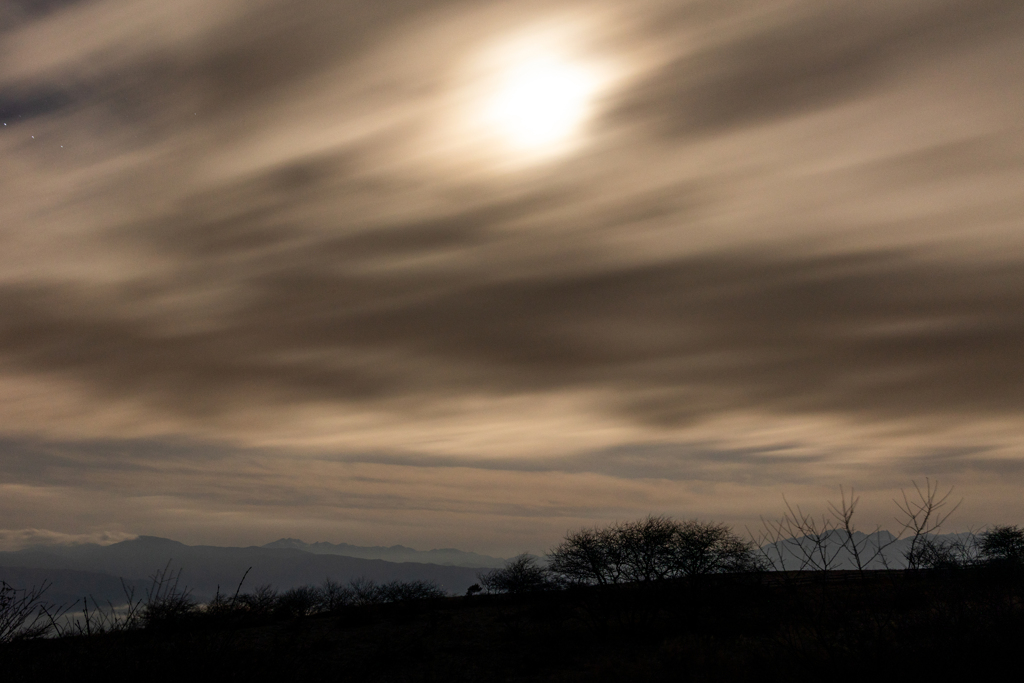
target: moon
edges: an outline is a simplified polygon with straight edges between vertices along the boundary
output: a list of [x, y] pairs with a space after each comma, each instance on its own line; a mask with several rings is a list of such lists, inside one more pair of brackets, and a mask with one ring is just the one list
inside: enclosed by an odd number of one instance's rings
[[553, 53], [527, 56], [509, 64], [499, 71], [495, 80], [495, 88], [485, 109], [486, 120], [510, 147], [529, 152], [538, 152], [558, 147], [572, 138], [581, 128], [589, 117], [592, 101], [597, 89], [597, 79], [584, 65], [575, 63], [559, 55]]
[[579, 148], [588, 138], [588, 124], [592, 119], [601, 96], [607, 90], [611, 72], [607, 64], [590, 54], [578, 37], [579, 32], [561, 25], [521, 33], [492, 43], [475, 56], [467, 73], [461, 100], [462, 122], [456, 135], [475, 154], [503, 169], [529, 166], [563, 156]]

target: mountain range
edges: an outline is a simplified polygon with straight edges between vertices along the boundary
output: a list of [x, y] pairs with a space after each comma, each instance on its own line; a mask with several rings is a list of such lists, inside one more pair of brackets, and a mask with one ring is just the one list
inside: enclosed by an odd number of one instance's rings
[[181, 573], [181, 586], [189, 588], [199, 601], [209, 600], [217, 591], [233, 594], [245, 575], [242, 593], [261, 585], [270, 585], [279, 590], [321, 583], [327, 578], [343, 583], [358, 577], [383, 582], [394, 580], [430, 580], [450, 593], [462, 593], [476, 581], [480, 568], [422, 562], [398, 562], [347, 556], [334, 553], [312, 552], [292, 547], [237, 547], [191, 546], [165, 538], [142, 536], [135, 539], [109, 545], [90, 544], [39, 546], [16, 551], [0, 552], [0, 578], [17, 588], [39, 585], [45, 580], [54, 584], [47, 597], [54, 602], [66, 602], [90, 595], [100, 602], [123, 600], [121, 577], [141, 595], [156, 573], [166, 568]]
[[[164, 538], [144, 536], [110, 545], [86, 544], [37, 546], [17, 551], [0, 552], [0, 579], [19, 589], [51, 583], [46, 597], [52, 602], [68, 604], [87, 596], [101, 603], [124, 603], [124, 585], [142, 597], [157, 572], [166, 569], [181, 573], [181, 586], [190, 589], [197, 600], [206, 601], [219, 591], [233, 595], [244, 575], [243, 593], [265, 584], [282, 591], [302, 585], [318, 585], [328, 578], [343, 583], [360, 577], [378, 582], [420, 580], [433, 581], [450, 593], [459, 594], [478, 581], [478, 572], [504, 565], [502, 559], [449, 548], [420, 551], [403, 546], [369, 547], [321, 542], [308, 543], [288, 537], [262, 546], [238, 547], [192, 546]], [[866, 569], [904, 568], [911, 540], [894, 538], [888, 531], [880, 531], [870, 534], [854, 533], [854, 541], [861, 547]], [[809, 551], [822, 555], [808, 537], [781, 540], [761, 547], [774, 560], [777, 569], [814, 568], [803, 561]], [[833, 531], [824, 537], [820, 550], [829, 558], [831, 569], [856, 569], [853, 556], [843, 547], [841, 532]], [[939, 543], [971, 545], [971, 534], [948, 534], [927, 537]]]
[[283, 538], [263, 546], [263, 548], [294, 549], [316, 554], [325, 554], [367, 559], [377, 559], [392, 562], [412, 562], [478, 568], [492, 568], [504, 566], [505, 559], [493, 557], [451, 548], [436, 549], [421, 551], [401, 545], [388, 546], [357, 546], [344, 543], [335, 544], [324, 542], [306, 543], [300, 540], [291, 538]]

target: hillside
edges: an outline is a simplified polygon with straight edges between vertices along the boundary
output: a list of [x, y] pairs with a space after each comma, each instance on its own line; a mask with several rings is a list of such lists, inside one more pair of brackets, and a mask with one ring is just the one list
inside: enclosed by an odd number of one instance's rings
[[704, 681], [792, 681], [826, 679], [831, 682], [878, 680], [920, 681], [991, 680], [1004, 666], [1017, 663], [1018, 646], [1024, 636], [1021, 576], [963, 569], [957, 572], [782, 573], [713, 576], [687, 580], [506, 595], [445, 598], [406, 603], [346, 607], [310, 618], [282, 615], [257, 618], [203, 616], [160, 627], [96, 636], [22, 642], [0, 648], [0, 665], [10, 681], [32, 681], [70, 674], [81, 680], [104, 678], [176, 682], [200, 673], [207, 678], [250, 681], [337, 680], [382, 683], [527, 681], [596, 683]]
[[[42, 547], [10, 552], [0, 552], [0, 566], [9, 572], [17, 568], [98, 574], [108, 577], [98, 585], [96, 577], [82, 578], [80, 597], [98, 589], [119, 591], [118, 577], [123, 577], [137, 584], [145, 584], [147, 578], [170, 563], [172, 570], [182, 570], [182, 582], [192, 589], [195, 597], [201, 600], [209, 599], [218, 591], [234, 591], [246, 571], [252, 568], [245, 580], [246, 587], [268, 584], [283, 590], [303, 585], [318, 584], [328, 577], [342, 582], [361, 577], [380, 582], [396, 580], [425, 580], [435, 582], [446, 591], [458, 594], [477, 581], [477, 569], [426, 563], [395, 562], [313, 553], [291, 548], [191, 546], [167, 539], [143, 536], [136, 539], [105, 546], [92, 544]], [[70, 596], [77, 587], [70, 582], [74, 574], [62, 574], [62, 590]], [[45, 571], [35, 573], [34, 577], [56, 581]]]

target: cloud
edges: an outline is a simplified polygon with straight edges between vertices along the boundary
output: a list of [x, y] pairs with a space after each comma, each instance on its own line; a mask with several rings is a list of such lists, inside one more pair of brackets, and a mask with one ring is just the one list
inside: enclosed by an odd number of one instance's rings
[[301, 449], [243, 449], [208, 442], [158, 439], [67, 441], [7, 438], [0, 445], [6, 466], [0, 512], [12, 520], [31, 516], [53, 532], [23, 529], [0, 532], [0, 541], [8, 548], [40, 543], [116, 542], [138, 534], [167, 536], [192, 543], [264, 544], [292, 530], [320, 540], [354, 542], [419, 540], [420, 546], [442, 541], [496, 548], [532, 547], [540, 552], [569, 528], [597, 520], [625, 519], [657, 511], [679, 516], [725, 519], [734, 525], [757, 527], [759, 515], [771, 516], [784, 505], [782, 496], [813, 510], [836, 498], [841, 483], [866, 495], [862, 524], [889, 523], [892, 497], [912, 480], [930, 476], [946, 485], [955, 481], [957, 495], [967, 499], [956, 521], [957, 528], [988, 523], [999, 508], [991, 502], [1012, 493], [1022, 465], [991, 445], [927, 449], [897, 461], [870, 461], [841, 449], [830, 453], [801, 441], [766, 443], [746, 448], [713, 442], [631, 444], [552, 457], [451, 457], [405, 451], [340, 451], [312, 454]]
[[0, 550], [7, 551], [13, 551], [31, 547], [55, 545], [73, 545], [94, 543], [101, 545], [107, 545], [136, 538], [137, 535], [117, 531], [111, 532], [102, 531], [83, 534], [71, 534], [45, 529], [0, 529]]
[[[487, 26], [508, 8], [460, 16], [458, 4], [384, 3], [340, 9], [313, 1], [283, 10], [274, 2], [202, 15], [202, 22], [139, 0], [135, 22], [160, 28], [163, 43], [141, 41], [115, 30], [69, 45], [63, 58], [32, 67], [27, 38], [69, 36], [76, 16], [107, 26], [110, 3], [84, 3], [44, 15], [13, 35], [7, 78], [14, 84], [0, 110], [68, 129], [99, 127], [110, 169], [85, 193], [42, 221], [62, 228], [36, 233], [34, 249], [12, 242], [9, 277], [0, 284], [0, 362], [14, 372], [59, 379], [103, 400], [134, 399], [199, 421], [244, 407], [333, 403], [401, 413], [410, 405], [547, 392], [600, 393], [599, 412], [655, 429], [684, 425], [724, 411], [757, 408], [780, 414], [837, 413], [883, 420], [932, 414], [1010, 415], [1019, 410], [1022, 369], [1014, 349], [1022, 325], [1019, 259], [964, 258], [921, 233], [963, 235], [967, 226], [997, 243], [1019, 198], [1012, 189], [1024, 169], [1023, 157], [1001, 131], [892, 150], [806, 177], [826, 197], [855, 187], [833, 213], [809, 206], [801, 187], [750, 187], [750, 170], [720, 165], [706, 179], [665, 163], [656, 153], [618, 144], [515, 179], [453, 180], [438, 170], [391, 161], [410, 141], [355, 134], [348, 142], [261, 153], [256, 142], [292, 111], [295, 131], [316, 131], [324, 103], [334, 97], [343, 130], [357, 106], [339, 95], [392, 78], [382, 100], [428, 110], [440, 100], [419, 69], [396, 60], [430, 46], [446, 64], [460, 57], [437, 49], [441, 35], [463, 36], [466, 26]], [[887, 79], [916, 80], [904, 64], [931, 64], [952, 44], [965, 53], [1014, 30], [1021, 16], [1012, 2], [939, 4], [839, 3], [768, 12], [756, 23], [746, 9], [681, 8], [670, 31], [691, 25], [702, 11], [718, 29], [693, 48], [661, 49], [664, 63], [614, 95], [638, 127], [649, 114], [714, 137], [713, 127], [748, 126], [851, 98]], [[880, 218], [861, 214], [864, 197], [884, 197], [884, 185], [933, 201]], [[23, 141], [17, 155], [36, 178], [73, 185], [90, 167], [31, 166]], [[1004, 188], [977, 208], [966, 198], [944, 207], [949, 183]], [[40, 207], [23, 200], [15, 231], [40, 223]], [[632, 183], [624, 183], [621, 164], [639, 153], [642, 164]], [[808, 173], [799, 165], [764, 172], [765, 184], [781, 173]], [[107, 58], [82, 62], [73, 50], [102, 50]], [[780, 234], [774, 244], [754, 227], [761, 220]], [[109, 53], [125, 39], [136, 51]], [[629, 34], [607, 35], [621, 50]], [[819, 245], [799, 244], [807, 234], [819, 234]], [[66, 235], [81, 248], [61, 248]], [[665, 10], [652, 2], [640, 14]]]
[[[444, 514], [599, 516], [601, 495], [614, 514], [670, 501], [683, 490], [712, 505], [714, 487], [819, 486], [829, 471], [861, 476], [874, 485], [921, 470], [1018, 481], [1024, 318], [1024, 154], [1020, 3], [1007, 0], [730, 2], [542, 3], [388, 2], [94, 0], [0, 5], [0, 181], [5, 198], [0, 226], [0, 432], [38, 440], [18, 462], [24, 505], [40, 515], [11, 526], [56, 528], [47, 505], [72, 490], [91, 528], [114, 528], [90, 508], [82, 473], [103, 470], [90, 494], [144, 481], [129, 507], [158, 526], [189, 512], [230, 516], [242, 509], [265, 520], [328, 519], [330, 492], [314, 475], [322, 465], [359, 514], [407, 514], [413, 508]], [[474, 58], [537, 27], [573, 26], [571, 48], [614, 72], [573, 154], [523, 164], [459, 127], [475, 103]], [[128, 434], [183, 440], [176, 454], [125, 440]], [[545, 487], [546, 477], [570, 487], [565, 496]], [[232, 447], [281, 445], [259, 455]]]
[[841, 1], [802, 3], [759, 13], [721, 31], [725, 35], [677, 57], [635, 85], [612, 115], [629, 120], [657, 118], [665, 131], [674, 135], [698, 136], [737, 127], [754, 126], [854, 99], [906, 76], [906, 72], [998, 37], [1018, 34], [1024, 21], [1024, 13], [1018, 3], [1007, 0], [920, 2], [889, 3]]
[[[9, 368], [63, 375], [107, 395], [138, 395], [180, 412], [216, 410], [251, 402], [331, 401], [382, 404], [412, 396], [443, 398], [481, 392], [497, 396], [526, 392], [590, 389], [607, 390], [621, 398], [606, 408], [650, 425], [679, 423], [723, 411], [761, 406], [781, 413], [834, 412], [893, 418], [925, 414], [1019, 414], [1024, 370], [1016, 345], [1024, 332], [1024, 273], [1020, 265], [950, 264], [899, 253], [793, 258], [721, 254], [613, 270], [522, 279], [440, 274], [384, 278], [340, 270], [345, 248], [319, 242], [292, 248], [259, 247], [258, 240], [246, 240], [252, 263], [229, 248], [237, 273], [222, 272], [216, 258], [190, 282], [139, 281], [108, 291], [82, 293], [68, 287], [5, 286], [1, 294], [0, 357]], [[246, 293], [244, 299], [203, 324], [169, 330], [158, 300], [218, 277]], [[383, 238], [378, 245], [392, 255], [414, 249], [407, 241], [392, 249]], [[346, 254], [357, 261], [379, 255], [373, 250]], [[217, 225], [204, 234], [217, 242]], [[428, 239], [420, 249], [438, 248]]]
[[59, 10], [77, 3], [87, 2], [90, 0], [5, 0], [0, 6], [0, 30], [9, 29], [24, 21], [38, 19]]

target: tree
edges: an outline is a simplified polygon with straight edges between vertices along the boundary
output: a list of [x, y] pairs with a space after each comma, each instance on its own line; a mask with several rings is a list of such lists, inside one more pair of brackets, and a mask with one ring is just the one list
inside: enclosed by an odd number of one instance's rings
[[516, 594], [544, 590], [552, 587], [551, 575], [547, 568], [538, 565], [536, 557], [526, 554], [522, 554], [506, 562], [503, 568], [497, 569], [478, 575], [479, 583], [490, 593], [511, 593]]
[[[786, 512], [780, 519], [772, 520], [762, 518], [763, 532], [758, 544], [762, 562], [778, 570], [787, 571], [787, 557], [795, 559], [798, 570], [830, 571], [836, 567], [843, 544], [830, 543], [837, 531], [836, 521], [828, 514], [823, 514], [819, 522], [815, 516], [803, 512], [799, 504], [794, 508], [783, 495]], [[847, 509], [844, 497], [843, 513], [849, 532], [852, 537], [852, 516], [855, 499]]]
[[591, 584], [604, 585], [625, 582], [646, 582], [678, 577], [753, 570], [760, 567], [752, 544], [735, 536], [726, 525], [695, 521], [679, 522], [664, 516], [649, 516], [642, 520], [616, 524], [604, 529], [586, 529], [569, 532], [563, 541], [549, 553], [550, 571], [569, 584]]
[[664, 579], [674, 575], [679, 564], [680, 551], [679, 542], [680, 524], [664, 516], [648, 516], [647, 518], [634, 522], [623, 523], [614, 527], [610, 539], [613, 546], [612, 554], [621, 556], [622, 576], [626, 581], [635, 582]]
[[961, 504], [962, 500], [947, 511], [943, 511], [953, 490], [953, 486], [940, 498], [938, 481], [932, 484], [927, 477], [925, 490], [920, 489], [916, 482], [912, 481], [917, 497], [916, 499], [909, 497], [901, 488], [902, 502], [894, 500], [902, 516], [896, 519], [903, 527], [899, 536], [906, 532], [910, 535], [910, 546], [905, 555], [908, 569], [922, 568], [919, 563], [920, 553], [919, 546], [928, 540], [928, 535], [935, 533]]
[[1016, 526], [1003, 525], [995, 527], [981, 534], [980, 553], [982, 560], [991, 564], [996, 563], [1000, 564], [1020, 566], [1024, 565], [1024, 530]]
[[318, 589], [312, 586], [300, 586], [288, 590], [278, 596], [273, 610], [280, 615], [286, 615], [290, 617], [305, 617], [318, 613], [323, 603]]
[[939, 484], [927, 478], [924, 490], [914, 482], [914, 496], [901, 489], [901, 500], [894, 500], [899, 513], [895, 519], [899, 527], [895, 535], [876, 527], [873, 533], [863, 534], [856, 529], [854, 518], [859, 499], [852, 488], [848, 499], [844, 488], [840, 487], [840, 504], [829, 501], [827, 512], [818, 517], [803, 512], [798, 504], [795, 508], [783, 497], [787, 512], [778, 520], [762, 518], [763, 530], [757, 541], [762, 561], [776, 570], [810, 570], [826, 572], [848, 565], [861, 572], [879, 565], [890, 569], [889, 548], [905, 538], [909, 542], [903, 558], [909, 569], [972, 564], [976, 558], [976, 548], [973, 544], [973, 535], [952, 541], [936, 542], [932, 537], [959, 506], [959, 502], [948, 509], [953, 487], [941, 494]]
[[853, 519], [860, 499], [855, 494], [855, 489], [851, 488], [848, 502], [844, 488], [840, 485], [841, 505], [837, 506], [834, 502], [830, 501], [828, 507], [835, 521], [834, 527], [839, 533], [843, 546], [849, 554], [853, 565], [862, 576], [867, 568], [879, 559], [884, 563], [884, 552], [899, 539], [889, 534], [883, 538], [881, 525], [877, 525], [873, 533], [858, 535]]
[[703, 523], [696, 521], [689, 521], [678, 525], [674, 538], [675, 553], [674, 560], [675, 575], [693, 576], [719, 573], [742, 572], [760, 570], [761, 564], [757, 558], [753, 544], [736, 537], [725, 524]]
[[549, 571], [562, 577], [568, 584], [595, 584], [604, 585], [615, 582], [615, 577], [611, 567], [611, 559], [608, 552], [608, 543], [601, 531], [594, 529], [583, 529], [576, 531], [570, 531], [565, 538], [549, 555]]

